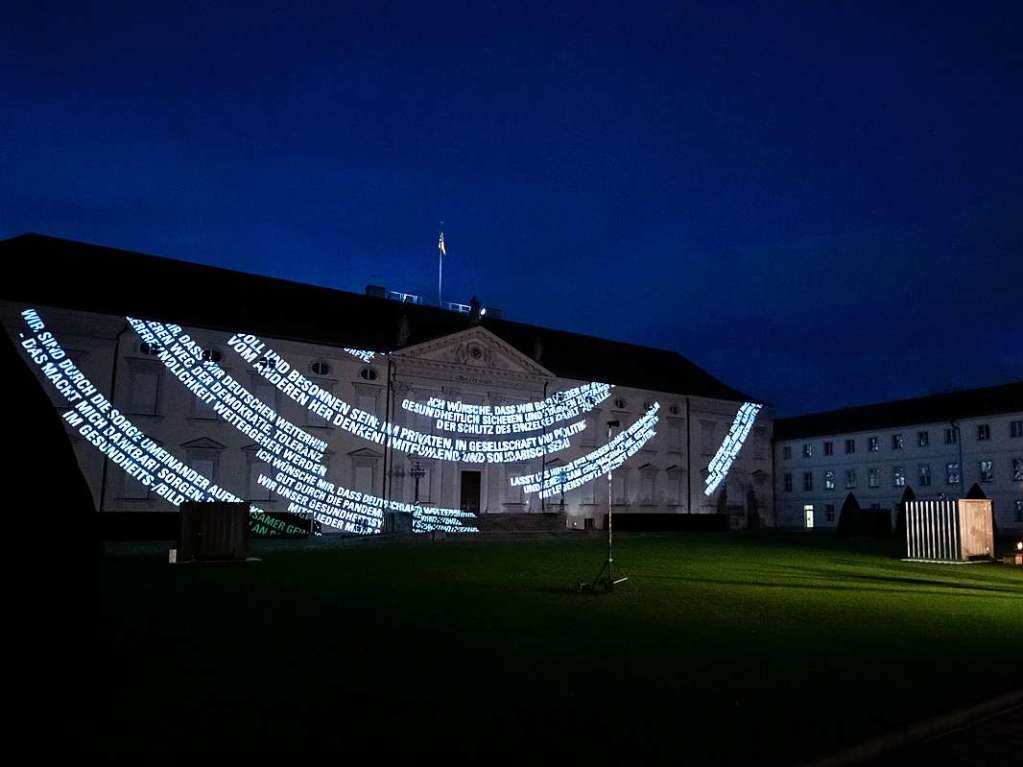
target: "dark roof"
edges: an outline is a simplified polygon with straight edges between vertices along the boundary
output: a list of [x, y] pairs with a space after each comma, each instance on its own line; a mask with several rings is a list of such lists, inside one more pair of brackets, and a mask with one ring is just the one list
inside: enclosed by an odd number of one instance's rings
[[779, 440], [915, 425], [923, 423], [946, 422], [955, 419], [981, 417], [1013, 412], [1023, 411], [1023, 381], [997, 386], [948, 392], [921, 397], [840, 409], [774, 420], [774, 439]]
[[[431, 306], [407, 304], [380, 298], [35, 234], [28, 234], [0, 241], [0, 262], [5, 266], [0, 298], [116, 315], [130, 315], [231, 332], [240, 331], [326, 345], [388, 351], [398, 348], [399, 331], [404, 322], [408, 332], [405, 345], [413, 345], [470, 328], [469, 316]], [[746, 395], [728, 386], [677, 353], [499, 319], [485, 317], [478, 323], [532, 359], [540, 349], [539, 363], [560, 377], [737, 401], [749, 400]]]

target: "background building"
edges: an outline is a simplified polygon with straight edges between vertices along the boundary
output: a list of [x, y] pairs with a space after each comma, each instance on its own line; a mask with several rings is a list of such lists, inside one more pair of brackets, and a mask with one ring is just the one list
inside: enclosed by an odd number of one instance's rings
[[[615, 472], [611, 494], [616, 513], [708, 513], [727, 509], [741, 525], [753, 510], [765, 524], [773, 524], [770, 413], [762, 409], [726, 480], [709, 496], [704, 491], [708, 467], [747, 396], [731, 388], [676, 353], [457, 311], [387, 298], [387, 290], [361, 295], [35, 235], [0, 241], [0, 258], [14, 268], [0, 290], [1, 321], [17, 345], [25, 328], [24, 309], [35, 308], [74, 362], [117, 408], [173, 455], [223, 487], [270, 510], [286, 510], [289, 504], [258, 482], [267, 469], [254, 442], [187, 389], [129, 323], [127, 317], [177, 324], [202, 347], [202, 361], [217, 365], [293, 423], [329, 445], [324, 457], [331, 482], [380, 497], [487, 514], [564, 510], [570, 527], [600, 526], [608, 506], [607, 481], [599, 479], [543, 500], [510, 482], [514, 476], [556, 469], [608, 442], [608, 420], [628, 428], [656, 402], [660, 405], [656, 435]], [[267, 383], [228, 343], [236, 333], [251, 333], [265, 340], [310, 382], [379, 419], [436, 435], [435, 419], [403, 410], [404, 401], [425, 402], [433, 398], [492, 406], [538, 401], [591, 381], [613, 384], [610, 396], [584, 415], [587, 428], [571, 438], [571, 447], [540, 458], [512, 463], [468, 464], [413, 456], [338, 429]], [[173, 505], [121, 471], [76, 432], [68, 429], [97, 508], [104, 511], [173, 510]], [[67, 411], [68, 403], [32, 366], [56, 408]]]
[[779, 526], [836, 526], [843, 500], [852, 492], [861, 506], [894, 510], [908, 487], [919, 499], [960, 498], [975, 485], [992, 501], [996, 522], [1000, 529], [1023, 528], [1023, 381], [1000, 386], [948, 393], [780, 419], [775, 424], [776, 504]]

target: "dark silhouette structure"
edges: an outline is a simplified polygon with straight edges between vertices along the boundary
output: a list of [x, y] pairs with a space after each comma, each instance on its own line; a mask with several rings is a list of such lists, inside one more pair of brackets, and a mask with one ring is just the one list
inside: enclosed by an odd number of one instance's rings
[[[4, 507], [7, 522], [5, 540], [7, 652], [12, 661], [5, 675], [5, 694], [12, 704], [6, 717], [9, 730], [25, 745], [46, 743], [46, 752], [87, 753], [94, 732], [92, 712], [101, 710], [92, 672], [99, 666], [96, 659], [99, 604], [100, 543], [96, 532], [94, 503], [59, 416], [6, 333], [0, 333], [0, 358], [10, 401], [15, 402], [27, 428], [11, 428], [14, 439], [4, 440], [3, 457], [8, 476], [18, 478], [5, 484]], [[55, 722], [59, 720], [59, 738], [55, 738]]]

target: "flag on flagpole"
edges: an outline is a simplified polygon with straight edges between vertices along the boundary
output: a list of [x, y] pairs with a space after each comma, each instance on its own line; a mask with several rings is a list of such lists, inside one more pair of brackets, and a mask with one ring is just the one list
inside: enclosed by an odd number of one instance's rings
[[438, 248], [441, 255], [446, 255], [446, 249], [444, 235], [443, 231], [441, 231], [438, 243]]

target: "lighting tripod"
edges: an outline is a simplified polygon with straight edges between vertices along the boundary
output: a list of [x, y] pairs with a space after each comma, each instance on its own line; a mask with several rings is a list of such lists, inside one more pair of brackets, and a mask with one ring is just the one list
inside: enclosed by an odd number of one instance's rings
[[[591, 584], [580, 584], [580, 588], [596, 593], [613, 591], [614, 586], [628, 580], [627, 576], [615, 578], [613, 572], [613, 510], [612, 487], [612, 470], [610, 467], [607, 474], [608, 506], [607, 528], [608, 538], [607, 557]], [[612, 428], [618, 428], [620, 424], [619, 420], [608, 421], [608, 445], [611, 441]]]

